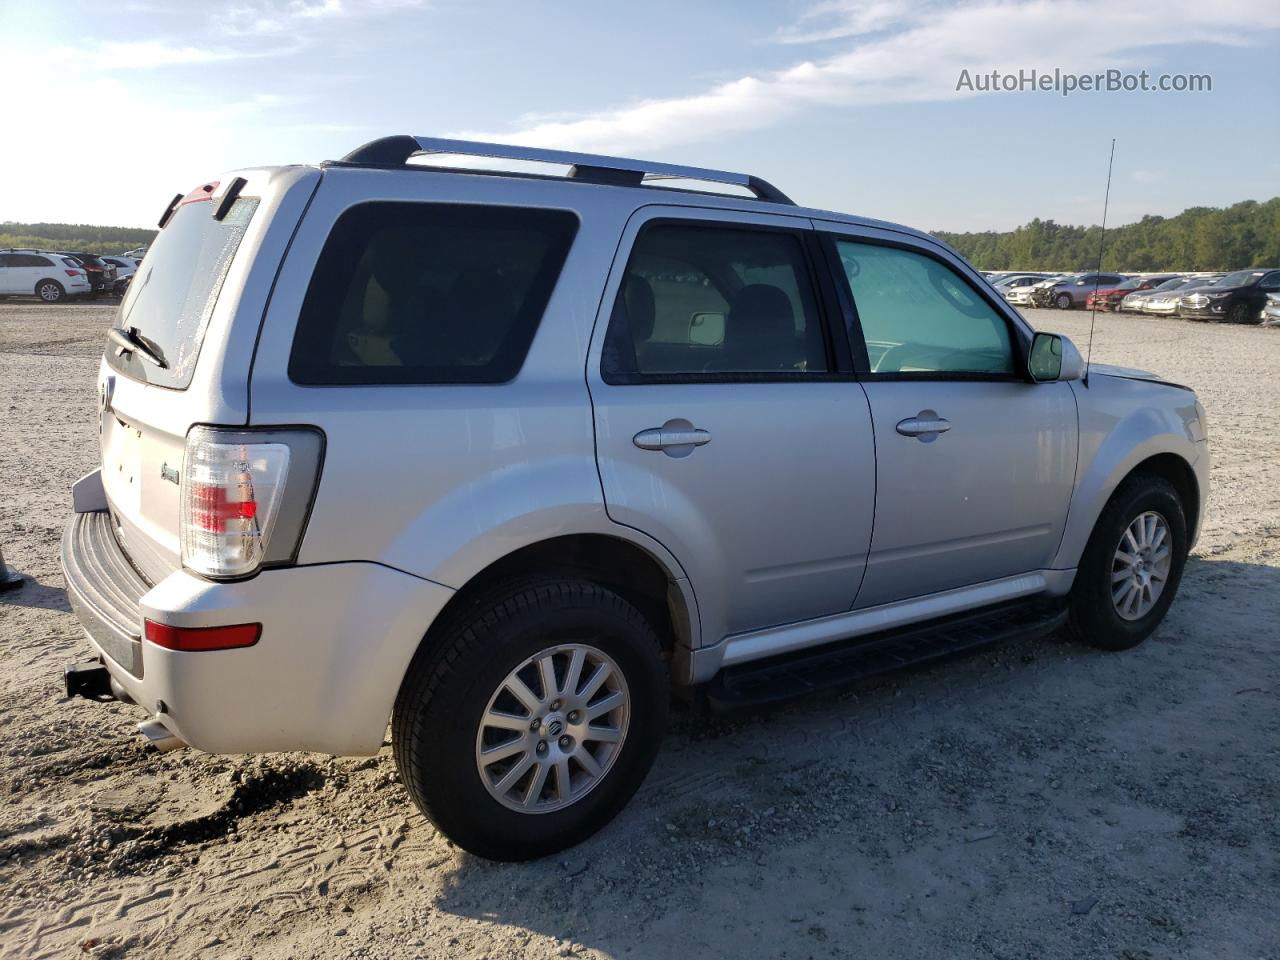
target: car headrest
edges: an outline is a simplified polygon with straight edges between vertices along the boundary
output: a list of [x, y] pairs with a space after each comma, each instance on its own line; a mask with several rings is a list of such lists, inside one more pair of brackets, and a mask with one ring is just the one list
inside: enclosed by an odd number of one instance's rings
[[624, 282], [623, 297], [634, 343], [647, 342], [653, 334], [656, 317], [656, 304], [655, 297], [651, 284], [643, 276], [629, 275]]
[[787, 358], [794, 348], [796, 334], [793, 310], [789, 298], [779, 288], [765, 284], [750, 284], [738, 291], [731, 300], [725, 322], [724, 344], [736, 351], [747, 349], [758, 349], [766, 355]]

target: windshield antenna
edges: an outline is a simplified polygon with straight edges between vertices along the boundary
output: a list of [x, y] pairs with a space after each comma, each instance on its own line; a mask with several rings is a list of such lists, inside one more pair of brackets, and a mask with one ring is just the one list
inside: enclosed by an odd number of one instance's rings
[[1097, 291], [1099, 283], [1098, 275], [1102, 269], [1103, 255], [1105, 247], [1105, 234], [1108, 208], [1109, 204], [1109, 195], [1116, 140], [1112, 137], [1111, 144], [1101, 229], [1097, 271], [1095, 272], [1094, 295], [1091, 299], [1092, 304], [1089, 336], [1087, 348], [1085, 373], [1083, 379], [1083, 385], [1087, 387], [1089, 383], [1089, 372], [1091, 360], [1092, 344], [1097, 308]]

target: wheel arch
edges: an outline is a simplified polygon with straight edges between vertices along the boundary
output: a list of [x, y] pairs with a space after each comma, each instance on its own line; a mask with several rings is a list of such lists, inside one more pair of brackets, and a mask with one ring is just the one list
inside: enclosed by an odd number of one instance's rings
[[1134, 466], [1120, 481], [1120, 486], [1132, 477], [1139, 474], [1151, 474], [1164, 478], [1174, 487], [1183, 508], [1189, 540], [1193, 535], [1193, 531], [1198, 530], [1200, 507], [1200, 495], [1199, 482], [1190, 463], [1178, 454], [1166, 452], [1151, 456]]
[[504, 585], [543, 575], [577, 576], [613, 590], [628, 599], [650, 620], [663, 645], [664, 652], [680, 664], [687, 661], [686, 653], [701, 642], [696, 598], [688, 581], [677, 564], [627, 537], [602, 533], [573, 533], [548, 538], [518, 547], [472, 574], [454, 594], [429, 626], [419, 648], [428, 648], [441, 641], [451, 626]]
[[1201, 516], [1201, 484], [1193, 463], [1180, 453], [1168, 450], [1136, 452], [1129, 462], [1115, 465], [1104, 481], [1088, 483], [1085, 489], [1077, 491], [1060, 548], [1053, 564], [1054, 568], [1076, 568], [1103, 511], [1124, 483], [1134, 476], [1145, 474], [1158, 476], [1166, 480], [1174, 487], [1184, 511], [1189, 542], [1194, 543]]

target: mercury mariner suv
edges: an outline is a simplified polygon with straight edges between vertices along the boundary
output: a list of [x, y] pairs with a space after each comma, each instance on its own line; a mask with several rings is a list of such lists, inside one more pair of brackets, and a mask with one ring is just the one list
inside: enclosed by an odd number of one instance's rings
[[765, 180], [736, 173], [510, 146], [399, 136], [368, 143], [338, 162], [235, 171], [173, 199], [113, 324], [99, 370], [100, 468], [77, 482], [61, 551], [69, 595], [95, 658], [66, 670], [67, 691], [134, 702], [154, 743], [224, 753], [297, 750], [364, 756], [380, 750], [389, 725], [397, 770], [420, 811], [463, 848], [498, 860], [538, 857], [582, 840], [610, 820], [636, 791], [659, 750], [672, 692], [692, 692], [719, 707], [766, 702], [1004, 637], [1063, 627], [1079, 641], [1118, 651], [1143, 641], [1167, 614], [1204, 512], [1209, 464], [1204, 411], [1192, 391], [1137, 371], [1086, 365], [1067, 338], [1034, 331], [953, 249], [904, 226], [798, 207]]

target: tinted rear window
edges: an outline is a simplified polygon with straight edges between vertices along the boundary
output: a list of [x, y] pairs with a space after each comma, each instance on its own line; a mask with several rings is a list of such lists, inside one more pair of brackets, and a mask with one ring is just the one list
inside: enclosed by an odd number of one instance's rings
[[298, 322], [289, 367], [290, 379], [304, 385], [473, 383], [500, 383], [512, 379], [520, 368], [564, 262], [578, 222], [575, 214], [557, 210], [371, 201], [348, 209], [336, 222], [317, 263]]
[[165, 360], [164, 369], [142, 359], [136, 354], [116, 355], [116, 349], [108, 348], [107, 356], [112, 366], [137, 379], [167, 387], [184, 388], [190, 383], [207, 325], [231, 263], [259, 202], [256, 198], [238, 198], [221, 221], [213, 219], [211, 202], [190, 202], [179, 207], [150, 248], [146, 260], [134, 276], [115, 325], [136, 330], [149, 346]]

